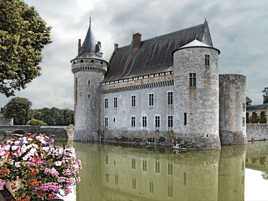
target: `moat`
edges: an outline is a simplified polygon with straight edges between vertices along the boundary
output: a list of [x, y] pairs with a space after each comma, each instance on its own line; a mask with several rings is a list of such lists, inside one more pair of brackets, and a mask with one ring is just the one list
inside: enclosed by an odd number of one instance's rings
[[78, 143], [74, 144], [78, 158], [82, 160], [83, 168], [80, 174], [81, 178], [81, 183], [77, 186], [76, 193], [76, 201], [83, 201], [176, 201], [259, 201], [268, 199], [268, 142], [256, 142], [250, 143], [246, 146], [224, 146], [221, 151], [207, 151], [191, 152], [175, 154], [167, 151], [155, 150], [107, 145], [102, 145]]

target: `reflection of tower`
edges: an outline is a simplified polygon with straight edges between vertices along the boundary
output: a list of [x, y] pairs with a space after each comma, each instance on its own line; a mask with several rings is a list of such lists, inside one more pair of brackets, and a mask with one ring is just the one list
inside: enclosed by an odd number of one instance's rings
[[79, 175], [81, 178], [81, 182], [77, 184], [76, 189], [77, 196], [77, 200], [75, 201], [102, 201], [101, 177], [102, 173], [101, 164], [101, 153], [98, 145], [94, 145], [88, 146], [88, 144], [75, 143], [74, 145], [78, 159], [80, 159], [82, 162], [83, 167], [80, 172]]
[[245, 165], [246, 147], [244, 146], [238, 146], [234, 147], [223, 147], [221, 153], [219, 167], [219, 191], [218, 195], [219, 195], [218, 201], [244, 201], [244, 191], [245, 169]]
[[79, 141], [97, 141], [97, 133], [99, 128], [100, 116], [99, 118], [100, 110], [100, 89], [100, 85], [104, 78], [104, 74], [107, 72], [107, 68], [108, 64], [102, 57], [101, 48], [101, 42], [96, 43], [93, 36], [90, 24], [87, 34], [82, 46], [81, 47], [81, 42], [79, 39], [78, 50], [78, 56], [71, 61], [72, 65], [72, 71], [74, 75], [74, 93], [75, 103], [74, 107], [75, 111], [75, 131], [74, 140]]

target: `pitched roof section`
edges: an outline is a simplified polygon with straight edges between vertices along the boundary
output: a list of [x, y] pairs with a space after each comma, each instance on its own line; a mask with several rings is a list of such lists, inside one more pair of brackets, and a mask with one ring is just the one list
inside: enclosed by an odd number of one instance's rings
[[209, 46], [213, 46], [209, 31], [207, 21], [206, 23], [192, 27], [175, 32], [153, 38], [148, 40], [142, 41], [140, 46], [137, 50], [133, 51], [132, 45], [127, 46], [118, 48], [114, 51], [112, 56], [110, 60], [110, 66], [107, 73], [105, 77], [105, 81], [111, 81], [125, 78], [140, 75], [164, 71], [173, 65], [173, 59], [172, 52], [177, 49], [196, 39], [208, 45]]
[[95, 52], [95, 48], [96, 42], [94, 36], [92, 32], [91, 25], [91, 23], [90, 23], [87, 34], [83, 43], [80, 49], [80, 55], [84, 53], [90, 53]]

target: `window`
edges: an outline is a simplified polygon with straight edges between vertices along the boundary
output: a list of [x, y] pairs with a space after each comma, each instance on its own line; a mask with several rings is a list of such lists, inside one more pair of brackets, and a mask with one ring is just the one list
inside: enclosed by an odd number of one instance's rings
[[143, 128], [147, 127], [147, 118], [148, 117], [144, 116], [142, 118], [142, 124]]
[[132, 188], [135, 189], [136, 189], [136, 178], [132, 178]]
[[246, 104], [244, 102], [242, 108], [243, 106], [243, 112], [246, 112]]
[[145, 160], [143, 160], [143, 171], [147, 171], [147, 161]]
[[117, 106], [117, 97], [114, 97], [114, 108], [117, 108], [118, 104]]
[[88, 82], [88, 87], [90, 87], [90, 79]]
[[168, 105], [172, 105], [173, 103], [173, 92], [168, 92]]
[[134, 159], [132, 159], [132, 169], [136, 169], [136, 160]]
[[153, 94], [149, 94], [149, 106], [153, 106], [154, 104], [154, 99]]
[[189, 76], [189, 86], [192, 88], [196, 87], [196, 73], [190, 73]]
[[184, 125], [187, 125], [187, 113], [184, 113]]
[[173, 128], [173, 116], [168, 116], [168, 128]]
[[105, 163], [108, 164], [109, 163], [109, 159], [107, 154], [105, 158]]
[[184, 185], [187, 185], [187, 175], [185, 171], [184, 174]]
[[136, 106], [136, 96], [132, 96], [131, 99], [131, 106], [134, 107]]
[[118, 175], [115, 175], [115, 184], [118, 185]]
[[108, 108], [108, 99], [106, 99], [104, 100], [105, 108]]
[[242, 125], [244, 128], [245, 124], [245, 117], [243, 117], [242, 120]]
[[109, 118], [105, 117], [104, 124], [105, 128], [108, 128], [108, 119]]
[[156, 173], [160, 173], [160, 164], [159, 160], [156, 160], [155, 167], [155, 171]]
[[205, 65], [208, 66], [210, 65], [210, 55], [205, 55]]
[[169, 163], [168, 166], [168, 175], [173, 175], [173, 164]]
[[160, 127], [160, 116], [155, 116], [155, 127], [158, 128]]
[[132, 117], [131, 120], [131, 127], [135, 127], [135, 117]]
[[153, 182], [150, 182], [149, 185], [149, 189], [150, 193], [153, 193], [154, 191], [154, 186]]

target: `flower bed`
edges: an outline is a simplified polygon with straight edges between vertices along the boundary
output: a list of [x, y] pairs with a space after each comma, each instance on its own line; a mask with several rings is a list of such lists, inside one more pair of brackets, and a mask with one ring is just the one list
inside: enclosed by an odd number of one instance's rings
[[10, 139], [2, 143], [0, 150], [0, 190], [2, 190], [5, 185], [16, 199], [18, 201], [29, 201], [52, 200], [56, 197], [57, 194], [64, 196], [71, 193], [71, 188], [75, 183], [80, 181], [78, 174], [81, 167], [81, 162], [77, 160], [73, 149], [69, 149], [64, 147], [56, 147], [53, 140], [42, 134], [38, 135], [34, 134], [26, 134], [24, 135], [15, 135]]

